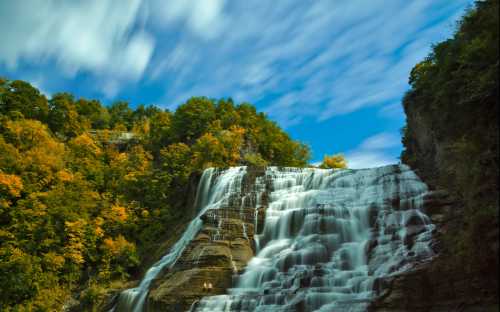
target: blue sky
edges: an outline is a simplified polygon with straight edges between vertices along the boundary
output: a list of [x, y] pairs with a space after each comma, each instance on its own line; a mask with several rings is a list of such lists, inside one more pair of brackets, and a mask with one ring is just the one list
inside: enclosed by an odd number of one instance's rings
[[97, 98], [106, 104], [119, 99], [128, 100], [132, 106], [142, 103], [173, 109], [191, 96], [207, 96], [213, 98], [231, 97], [238, 102], [251, 102], [277, 122], [295, 138], [310, 145], [313, 153], [312, 162], [317, 162], [326, 154], [344, 152], [352, 168], [370, 167], [397, 162], [401, 149], [399, 129], [405, 124], [400, 101], [407, 87], [407, 77], [412, 67], [429, 53], [431, 45], [450, 36], [458, 19], [472, 2], [468, 0], [332, 0], [320, 1], [284, 0], [275, 1], [211, 0], [49, 1], [22, 0], [0, 2], [0, 76], [30, 81], [47, 95], [60, 91], [69, 91], [79, 97]]

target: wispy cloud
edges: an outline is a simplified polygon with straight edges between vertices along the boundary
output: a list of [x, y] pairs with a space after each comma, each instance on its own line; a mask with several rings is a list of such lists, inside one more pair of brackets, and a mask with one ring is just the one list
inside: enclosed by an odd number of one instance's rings
[[120, 2], [95, 0], [87, 1], [48, 1], [24, 0], [22, 1], [0, 1], [0, 34], [3, 42], [0, 46], [0, 63], [12, 70], [16, 69], [21, 62], [36, 64], [54, 62], [61, 74], [67, 77], [73, 77], [81, 71], [93, 73], [111, 81], [134, 80], [141, 78], [148, 65], [154, 50], [155, 40], [148, 32], [134, 27], [142, 5], [140, 0], [133, 0]]
[[398, 161], [395, 157], [391, 156], [391, 152], [395, 147], [399, 147], [401, 146], [399, 135], [392, 133], [383, 132], [369, 137], [364, 140], [353, 150], [347, 152], [345, 156], [348, 162], [348, 166], [354, 169], [375, 167], [397, 163]]
[[305, 1], [145, 0], [111, 1], [107, 0], [71, 1], [23, 1], [0, 1], [0, 32], [3, 42], [0, 46], [0, 65], [12, 71], [23, 64], [56, 64], [51, 76], [75, 77], [82, 73], [96, 77], [92, 86], [111, 99], [128, 90], [122, 84], [134, 81], [136, 90], [144, 86], [160, 89], [156, 102], [172, 108], [191, 96], [232, 97], [238, 101], [251, 101], [285, 127], [300, 125], [305, 119], [321, 122], [368, 107], [379, 107], [382, 115], [393, 117], [401, 112], [393, 107], [405, 90], [408, 73], [412, 66], [426, 55], [431, 43], [441, 40], [451, 32], [454, 22], [471, 0], [433, 0], [403, 1], [399, 0]]
[[153, 23], [157, 26], [167, 29], [177, 22], [187, 27], [189, 31], [202, 38], [207, 39], [212, 39], [221, 31], [224, 24], [224, 20], [223, 9], [225, 4], [225, 0], [192, 0], [174, 1], [152, 0], [146, 3], [153, 18]]
[[[305, 117], [323, 121], [339, 115], [347, 114], [369, 106], [386, 106], [399, 101], [407, 87], [406, 80], [411, 67], [428, 53], [431, 43], [440, 40], [453, 29], [455, 19], [469, 0], [453, 1], [366, 1], [356, 0], [352, 1], [317, 1], [310, 3], [298, 2], [217, 1], [206, 3], [215, 7], [207, 11], [208, 17], [200, 16], [201, 21], [205, 21], [203, 28], [191, 25], [192, 15], [199, 11], [200, 1], [188, 1], [182, 7], [166, 10], [168, 28], [163, 28], [169, 35], [170, 40], [157, 48], [162, 51], [153, 61], [153, 75], [155, 80], [163, 80], [167, 86], [164, 96], [164, 102], [177, 104], [190, 95], [201, 94], [216, 97], [232, 95], [235, 99], [256, 102], [272, 117], [285, 126], [298, 125]], [[195, 35], [178, 37], [175, 33], [186, 29]], [[204, 36], [204, 32], [216, 31], [216, 35]], [[184, 21], [179, 24], [171, 21]]]

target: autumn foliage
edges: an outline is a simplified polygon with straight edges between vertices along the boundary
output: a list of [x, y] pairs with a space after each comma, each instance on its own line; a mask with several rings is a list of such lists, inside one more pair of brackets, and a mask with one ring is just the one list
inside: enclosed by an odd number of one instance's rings
[[174, 112], [140, 104], [134, 111], [126, 102], [117, 102], [105, 107], [95, 100], [76, 99], [69, 93], [54, 94], [49, 100], [28, 82], [11, 81], [0, 78], [0, 311], [59, 311], [71, 295], [89, 306], [83, 309], [90, 310], [99, 291], [132, 276], [138, 277], [143, 269], [140, 262], [149, 256], [159, 240], [166, 240], [174, 225], [186, 222], [186, 192], [190, 178], [209, 166], [266, 165], [305, 166], [308, 160], [308, 148], [293, 140], [273, 122], [248, 103], [236, 105], [230, 100], [217, 101], [205, 98], [191, 98]]
[[334, 155], [330, 155], [332, 156], [325, 155], [323, 161], [320, 165], [319, 167], [325, 169], [336, 169], [347, 168], [347, 162], [343, 155], [341, 154], [336, 154]]

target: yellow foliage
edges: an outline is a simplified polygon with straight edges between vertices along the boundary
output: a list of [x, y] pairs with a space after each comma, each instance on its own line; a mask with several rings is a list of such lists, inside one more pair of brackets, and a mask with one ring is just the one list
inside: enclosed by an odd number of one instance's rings
[[128, 158], [126, 153], [117, 153], [113, 159], [112, 158], [112, 163], [119, 164], [121, 164], [127, 162]]
[[24, 252], [20, 249], [16, 247], [14, 247], [10, 249], [11, 253], [10, 254], [9, 260], [13, 262], [15, 262], [15, 260], [24, 258], [25, 256], [26, 258], [26, 253]]
[[26, 119], [22, 119], [13, 121], [9, 120], [6, 122], [5, 127], [10, 137], [13, 141], [17, 148], [24, 150], [33, 146], [43, 144], [49, 141], [53, 140], [50, 136], [45, 125], [40, 122], [36, 120]]
[[6, 132], [13, 145], [17, 147], [19, 152], [23, 153], [23, 157], [19, 160], [19, 164], [22, 169], [30, 171], [34, 173], [30, 178], [32, 182], [37, 183], [41, 186], [48, 184], [54, 178], [54, 173], [62, 169], [64, 165], [64, 159], [65, 149], [63, 144], [52, 138], [46, 127], [38, 121], [34, 120], [18, 120], [14, 121], [7, 121], [5, 126]]
[[118, 205], [113, 205], [111, 208], [112, 215], [112, 219], [115, 221], [123, 222], [127, 220], [128, 216], [126, 208], [122, 206]]
[[64, 169], [57, 172], [57, 178], [62, 182], [69, 182], [73, 181], [74, 177], [74, 176], [72, 173], [65, 169]]
[[76, 264], [80, 264], [84, 263], [83, 252], [85, 247], [83, 241], [84, 229], [86, 222], [81, 219], [73, 222], [65, 221], [65, 226], [68, 237], [68, 242], [65, 248], [65, 257], [69, 259]]
[[103, 237], [105, 233], [101, 226], [105, 223], [104, 222], [103, 218], [99, 217], [97, 217], [94, 221], [93, 229], [94, 231], [94, 235], [99, 238], [101, 238]]
[[77, 152], [77, 153], [85, 155], [92, 155], [97, 156], [101, 154], [102, 152], [100, 148], [92, 137], [92, 136], [87, 133], [83, 133], [70, 141], [70, 146], [72, 146]]
[[233, 126], [228, 130], [220, 130], [215, 135], [209, 132], [205, 134], [198, 139], [193, 147], [194, 153], [194, 164], [199, 167], [204, 168], [212, 166], [233, 166], [238, 164], [241, 157], [240, 153], [242, 144], [243, 144], [244, 140], [245, 129], [237, 126]]
[[0, 241], [5, 241], [13, 239], [15, 239], [15, 237], [11, 232], [1, 229], [0, 230]]
[[114, 126], [113, 131], [118, 132], [125, 132], [127, 131], [127, 127], [122, 123], [118, 123]]
[[342, 154], [338, 154], [330, 156], [325, 155], [323, 161], [323, 162], [320, 166], [320, 168], [326, 169], [347, 168], [347, 162], [345, 158]]
[[132, 243], [127, 241], [122, 235], [117, 235], [119, 236], [115, 239], [109, 238], [104, 239], [103, 243], [105, 248], [108, 252], [114, 256], [120, 255], [121, 253], [125, 252], [130, 253], [134, 251], [135, 251], [135, 245]]
[[46, 253], [43, 258], [43, 261], [46, 267], [50, 268], [51, 270], [56, 271], [60, 269], [64, 266], [65, 260], [64, 256], [59, 255], [54, 252], [50, 252]]
[[15, 197], [20, 197], [20, 192], [22, 191], [23, 187], [22, 181], [20, 177], [16, 175], [5, 174], [1, 172], [0, 173], [0, 191], [4, 189], [5, 190], [6, 190], [9, 195]]
[[150, 133], [150, 124], [149, 120], [145, 119], [147, 120], [142, 120], [138, 122], [134, 123], [133, 127], [132, 132], [140, 136], [142, 136], [144, 137]]
[[94, 229], [94, 234], [97, 235], [95, 236], [100, 238], [104, 236], [104, 231], [101, 227], [97, 226]]

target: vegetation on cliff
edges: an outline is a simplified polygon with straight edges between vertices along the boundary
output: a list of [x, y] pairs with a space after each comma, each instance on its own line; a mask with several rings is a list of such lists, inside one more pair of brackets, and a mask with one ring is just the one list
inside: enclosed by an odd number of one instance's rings
[[104, 287], [110, 283], [126, 279], [139, 271], [140, 262], [147, 255], [156, 239], [165, 236], [173, 225], [183, 222], [185, 195], [190, 175], [209, 166], [225, 167], [241, 164], [295, 166], [305, 166], [308, 160], [308, 148], [292, 139], [273, 122], [248, 103], [235, 105], [232, 100], [213, 100], [201, 97], [192, 98], [172, 112], [155, 107], [139, 105], [134, 111], [126, 102], [117, 102], [107, 107], [95, 100], [75, 99], [71, 94], [57, 93], [49, 100], [28, 82], [0, 79], [0, 311], [49, 311], [60, 310], [70, 292], [87, 288], [80, 299], [91, 305], [98, 293], [93, 285]]
[[431, 54], [413, 68], [409, 80], [411, 88], [404, 98], [403, 104], [407, 117], [407, 125], [403, 130], [403, 144], [405, 148], [402, 154], [402, 161], [417, 169], [427, 182], [434, 187], [446, 189], [463, 204], [463, 223], [458, 231], [450, 231], [445, 240], [445, 247], [450, 248], [461, 264], [464, 271], [471, 270], [483, 271], [484, 280], [496, 278], [498, 267], [498, 231], [498, 160], [499, 153], [498, 104], [499, 29], [498, 0], [489, 0], [476, 2], [459, 23], [456, 31], [453, 37], [434, 46]]

